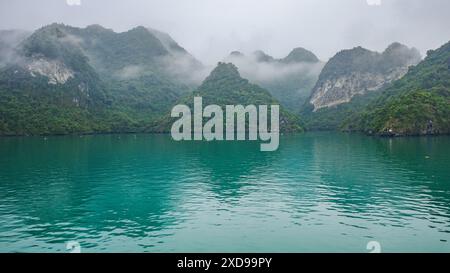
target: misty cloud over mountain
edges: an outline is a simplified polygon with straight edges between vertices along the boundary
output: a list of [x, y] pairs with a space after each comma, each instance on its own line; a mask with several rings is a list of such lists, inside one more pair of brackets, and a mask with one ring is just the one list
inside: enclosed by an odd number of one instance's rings
[[313, 53], [302, 48], [295, 48], [286, 58], [277, 59], [267, 54], [260, 50], [253, 52], [247, 55], [237, 51], [232, 52], [225, 60], [236, 65], [243, 77], [266, 88], [278, 99], [289, 108], [295, 111], [304, 101], [309, 95], [312, 88], [317, 80], [324, 63], [318, 60]]
[[389, 0], [381, 1], [381, 5], [368, 5], [367, 0], [347, 0], [343, 1], [323, 0], [196, 0], [189, 1], [169, 0], [91, 0], [81, 1], [81, 5], [69, 6], [65, 0], [16, 0], [0, 2], [0, 29], [23, 29], [32, 31], [42, 26], [57, 22], [83, 27], [93, 24], [97, 24], [122, 32], [140, 25], [157, 29], [170, 34], [178, 42], [203, 63], [213, 66], [232, 50], [251, 52], [257, 49], [261, 49], [275, 56], [285, 56], [295, 47], [302, 46], [311, 50], [322, 60], [326, 61], [342, 49], [360, 46], [376, 51], [382, 51], [391, 42], [396, 41], [418, 48], [423, 56], [428, 49], [436, 48], [445, 43], [450, 35], [450, 18], [448, 14], [450, 7], [450, 0]]

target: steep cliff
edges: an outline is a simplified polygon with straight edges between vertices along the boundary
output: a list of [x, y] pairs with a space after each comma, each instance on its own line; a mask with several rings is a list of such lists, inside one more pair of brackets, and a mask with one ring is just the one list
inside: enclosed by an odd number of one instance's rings
[[329, 60], [320, 74], [318, 81], [313, 89], [309, 102], [313, 105], [315, 111], [320, 109], [334, 106], [349, 102], [356, 95], [363, 95], [369, 92], [379, 90], [388, 84], [404, 76], [408, 71], [409, 66], [417, 64], [421, 58], [419, 52], [415, 49], [410, 49], [405, 46], [398, 43], [394, 43], [387, 48], [383, 53], [378, 53], [359, 47], [349, 50], [342, 51]]

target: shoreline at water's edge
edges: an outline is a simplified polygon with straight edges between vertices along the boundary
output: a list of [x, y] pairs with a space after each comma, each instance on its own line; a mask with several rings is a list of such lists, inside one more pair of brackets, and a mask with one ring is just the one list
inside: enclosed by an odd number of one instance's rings
[[392, 138], [413, 137], [425, 137], [442, 136], [446, 136], [450, 135], [450, 133], [449, 132], [439, 133], [409, 133], [411, 134], [405, 133], [397, 133], [383, 132], [373, 133], [362, 131], [355, 131], [343, 130], [340, 132], [351, 133], [360, 133], [369, 136], [384, 138]]
[[126, 135], [147, 134], [160, 135], [166, 135], [171, 133], [169, 132], [141, 132], [143, 131], [137, 132], [132, 132], [128, 131], [128, 132], [124, 131], [126, 132], [98, 132], [78, 133], [56, 134], [15, 134], [1, 135], [0, 133], [0, 138], [19, 137], [53, 137], [74, 136], [86, 136], [107, 135], [115, 135], [119, 134]]
[[[162, 131], [161, 132], [151, 131], [147, 132], [143, 131], [124, 131], [122, 132], [94, 132], [78, 133], [56, 134], [10, 134], [4, 135], [0, 134], [0, 138], [27, 137], [53, 137], [76, 136], [95, 136], [118, 135], [170, 135], [170, 132], [166, 132]], [[363, 135], [368, 137], [387, 138], [398, 138], [421, 137], [429, 137], [450, 136], [450, 133], [420, 134], [370, 134], [366, 132], [361, 131], [323, 130], [307, 130], [300, 132], [280, 132], [280, 135], [293, 135], [309, 133], [322, 132], [335, 132], [349, 134], [358, 134]]]

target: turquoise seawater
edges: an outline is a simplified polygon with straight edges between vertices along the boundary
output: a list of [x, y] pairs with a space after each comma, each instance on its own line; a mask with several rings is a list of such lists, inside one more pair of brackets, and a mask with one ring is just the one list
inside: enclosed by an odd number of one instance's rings
[[378, 241], [383, 252], [450, 252], [450, 137], [399, 138], [393, 139], [370, 137], [359, 135], [327, 132], [281, 136], [279, 150], [271, 153], [260, 152], [258, 142], [173, 142], [169, 135], [125, 135], [0, 138], [0, 252], [66, 252], [67, 241], [78, 241], [82, 252], [367, 252], [367, 242]]

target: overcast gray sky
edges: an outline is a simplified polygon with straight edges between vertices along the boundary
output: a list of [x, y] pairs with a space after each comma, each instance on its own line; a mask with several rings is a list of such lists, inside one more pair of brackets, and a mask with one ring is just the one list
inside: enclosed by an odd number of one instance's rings
[[260, 48], [276, 58], [287, 55], [292, 48], [301, 46], [311, 50], [325, 61], [341, 49], [354, 47], [360, 45], [367, 48], [380, 51], [393, 41], [398, 41], [418, 48], [423, 54], [429, 49], [435, 48], [450, 40], [450, 0], [444, 0], [0, 0], [0, 29], [9, 29], [16, 28], [33, 30], [49, 23], [56, 22], [83, 27], [90, 24], [99, 24], [117, 31], [123, 31], [138, 25], [148, 26], [167, 32], [180, 44], [202, 61], [210, 64], [218, 61], [234, 50], [250, 52]]

